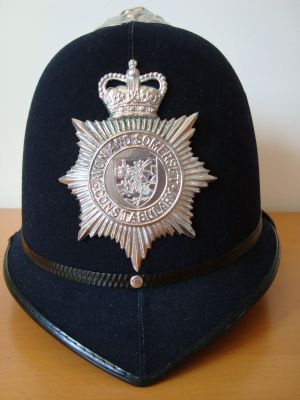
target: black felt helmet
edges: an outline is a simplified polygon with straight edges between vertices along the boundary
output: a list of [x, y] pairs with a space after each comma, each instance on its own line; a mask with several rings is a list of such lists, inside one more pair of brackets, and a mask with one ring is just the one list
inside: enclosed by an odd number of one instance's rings
[[95, 365], [134, 385], [147, 385], [157, 380], [189, 355], [201, 349], [239, 320], [269, 287], [276, 273], [279, 257], [279, 245], [273, 221], [261, 211], [257, 151], [252, 121], [245, 93], [234, 71], [226, 59], [212, 44], [191, 32], [171, 26], [144, 9], [138, 8], [124, 13], [101, 28], [77, 39], [62, 49], [47, 66], [39, 82], [32, 102], [26, 130], [23, 167], [23, 227], [10, 240], [5, 260], [5, 277], [10, 291], [32, 318], [64, 344]]

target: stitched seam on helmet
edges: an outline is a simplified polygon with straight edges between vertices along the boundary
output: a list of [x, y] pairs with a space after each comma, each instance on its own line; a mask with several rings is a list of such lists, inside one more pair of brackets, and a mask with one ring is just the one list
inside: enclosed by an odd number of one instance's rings
[[143, 289], [142, 289], [138, 291], [138, 320], [139, 340], [139, 368], [140, 376], [143, 376], [145, 372], [145, 344], [144, 331], [143, 310]]

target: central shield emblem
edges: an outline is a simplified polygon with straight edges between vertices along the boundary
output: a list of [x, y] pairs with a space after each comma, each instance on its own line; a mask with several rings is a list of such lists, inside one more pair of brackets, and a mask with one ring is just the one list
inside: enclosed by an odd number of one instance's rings
[[114, 158], [114, 176], [117, 189], [122, 198], [131, 206], [138, 208], [142, 207], [148, 203], [152, 198], [157, 188], [158, 176], [158, 168], [157, 157], [149, 157], [142, 159], [132, 157], [130, 158]]

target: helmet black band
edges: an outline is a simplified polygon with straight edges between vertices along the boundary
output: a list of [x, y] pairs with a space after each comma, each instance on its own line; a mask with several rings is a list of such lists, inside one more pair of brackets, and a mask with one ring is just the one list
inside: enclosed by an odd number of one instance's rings
[[[27, 243], [21, 232], [21, 238], [22, 248], [27, 257], [33, 262], [45, 270], [60, 277], [83, 284], [103, 287], [124, 288], [133, 287], [137, 288], [144, 287], [153, 287], [165, 285], [178, 282], [200, 276], [211, 272], [230, 264], [247, 252], [255, 245], [260, 236], [262, 228], [262, 219], [260, 218], [258, 225], [250, 235], [239, 244], [222, 255], [212, 260], [207, 261], [198, 266], [188, 267], [177, 270], [159, 273], [153, 273], [146, 275], [116, 274], [99, 272], [63, 265], [47, 259], [35, 252]], [[141, 284], [135, 287], [134, 282], [138, 276]]]

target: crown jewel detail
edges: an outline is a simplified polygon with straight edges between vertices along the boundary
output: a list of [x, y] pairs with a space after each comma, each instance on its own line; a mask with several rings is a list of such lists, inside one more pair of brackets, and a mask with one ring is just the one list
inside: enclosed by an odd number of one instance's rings
[[[112, 118], [117, 118], [133, 116], [156, 118], [157, 110], [167, 90], [167, 84], [166, 79], [161, 73], [153, 72], [142, 75], [136, 67], [137, 65], [137, 61], [133, 59], [129, 61], [129, 67], [125, 75], [118, 73], [110, 73], [103, 76], [99, 82], [99, 96], [106, 106], [111, 115], [109, 116]], [[141, 84], [151, 80], [155, 80], [160, 84], [158, 89], [153, 87]], [[113, 87], [106, 86], [113, 80], [122, 82], [126, 84]]]

